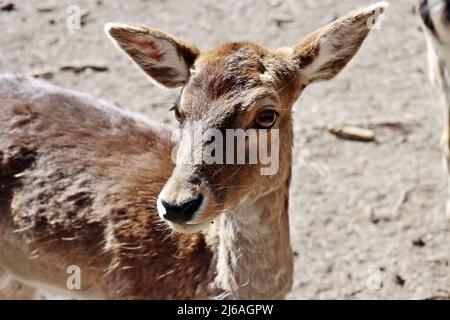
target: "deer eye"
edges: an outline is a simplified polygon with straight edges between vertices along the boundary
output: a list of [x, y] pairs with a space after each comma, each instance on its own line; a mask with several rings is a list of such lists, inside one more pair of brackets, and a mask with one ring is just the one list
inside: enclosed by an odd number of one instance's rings
[[262, 110], [257, 116], [255, 120], [256, 123], [258, 127], [263, 128], [269, 128], [273, 126], [277, 118], [277, 113], [273, 110]]
[[182, 115], [179, 110], [177, 105], [174, 105], [171, 109], [170, 107], [170, 111], [174, 111], [175, 117], [178, 122], [182, 122], [183, 118]]

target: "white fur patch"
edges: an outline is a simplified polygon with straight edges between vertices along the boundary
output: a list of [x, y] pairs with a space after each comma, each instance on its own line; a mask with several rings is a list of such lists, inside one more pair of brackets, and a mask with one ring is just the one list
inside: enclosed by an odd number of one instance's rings
[[302, 72], [306, 77], [310, 79], [315, 78], [319, 78], [323, 76], [326, 72], [319, 73], [319, 71], [322, 67], [324, 65], [331, 60], [335, 58], [335, 53], [332, 52], [332, 49], [328, 39], [327, 38], [321, 39], [319, 53], [312, 63], [303, 69]]
[[381, 1], [371, 5], [370, 5], [362, 9], [363, 12], [370, 12], [374, 10], [380, 9], [384, 9], [388, 8], [389, 4], [387, 1]]
[[153, 38], [158, 51], [163, 54], [162, 60], [160, 61], [154, 59], [154, 64], [159, 68], [171, 68], [177, 71], [178, 77], [177, 81], [183, 82], [188, 80], [189, 76], [189, 69], [186, 63], [178, 53], [175, 46], [170, 42], [166, 40], [162, 39]]

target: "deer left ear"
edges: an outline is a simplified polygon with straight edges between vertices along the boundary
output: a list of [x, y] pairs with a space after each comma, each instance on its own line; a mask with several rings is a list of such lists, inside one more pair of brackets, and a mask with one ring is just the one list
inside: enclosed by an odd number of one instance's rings
[[308, 83], [319, 80], [329, 80], [336, 76], [347, 64], [357, 52], [378, 18], [388, 6], [387, 2], [380, 2], [374, 5], [354, 11], [307, 36], [305, 40], [293, 48], [293, 58], [295, 62], [299, 67], [301, 75], [305, 77]]
[[163, 32], [143, 26], [110, 23], [105, 26], [105, 31], [122, 50], [148, 75], [157, 82], [166, 87], [172, 88], [184, 85], [188, 81], [190, 74], [190, 69], [200, 52], [196, 46], [175, 38]]

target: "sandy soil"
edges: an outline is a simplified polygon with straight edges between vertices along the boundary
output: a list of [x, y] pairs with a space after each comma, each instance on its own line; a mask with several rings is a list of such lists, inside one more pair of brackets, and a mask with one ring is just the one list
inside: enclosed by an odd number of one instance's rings
[[[425, 49], [417, 18], [413, 13], [413, 0], [390, 0], [390, 8], [381, 28], [374, 31], [357, 56], [343, 73], [333, 81], [310, 86], [295, 106], [296, 135], [294, 173], [291, 194], [291, 224], [292, 244], [297, 254], [295, 262], [295, 284], [289, 298], [300, 299], [424, 298], [447, 292], [450, 287], [449, 246], [450, 242], [450, 226], [445, 217], [446, 181], [438, 142], [442, 128], [443, 110], [435, 93], [428, 82]], [[104, 72], [85, 71], [78, 74], [68, 71], [57, 71], [51, 81], [64, 87], [94, 93], [129, 109], [141, 112], [162, 121], [173, 121], [168, 105], [176, 95], [176, 91], [163, 91], [153, 85], [111, 44], [102, 31], [102, 25], [108, 21], [145, 23], [162, 29], [197, 44], [202, 49], [213, 48], [222, 42], [234, 40], [252, 40], [271, 47], [291, 45], [302, 39], [308, 32], [359, 6], [374, 2], [369, 0], [347, 0], [195, 1], [195, 5], [181, 0], [80, 1], [74, 0], [48, 1], [0, 1], [0, 6], [14, 2], [16, 11], [0, 11], [0, 71], [28, 73], [41, 69], [52, 69], [77, 62], [107, 64], [108, 70]], [[376, 131], [376, 143], [365, 143], [339, 140], [326, 131], [327, 125], [354, 123]], [[66, 24], [68, 6], [77, 4], [87, 16], [81, 29], [69, 34]], [[369, 285], [374, 278], [372, 267], [381, 270], [379, 289]]]

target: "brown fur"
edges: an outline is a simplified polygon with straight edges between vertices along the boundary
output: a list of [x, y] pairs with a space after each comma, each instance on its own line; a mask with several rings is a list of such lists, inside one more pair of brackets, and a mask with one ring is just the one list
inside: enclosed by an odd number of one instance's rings
[[[196, 296], [197, 283], [205, 280], [210, 255], [201, 236], [186, 236], [172, 234], [159, 226], [153, 198], [149, 197], [158, 193], [171, 171], [169, 132], [154, 128], [123, 114], [113, 107], [99, 103], [90, 98], [66, 91], [60, 91], [34, 80], [6, 76], [1, 79], [1, 131], [0, 148], [4, 151], [1, 168], [2, 184], [2, 202], [11, 207], [10, 213], [1, 210], [3, 246], [0, 257], [7, 247], [23, 243], [18, 249], [9, 253], [20, 257], [8, 256], [6, 260], [26, 260], [26, 265], [14, 265], [15, 273], [34, 284], [45, 279], [34, 278], [37, 272], [30, 272], [27, 265], [32, 265], [34, 269], [49, 268], [50, 281], [59, 287], [67, 279], [66, 268], [70, 265], [80, 265], [83, 271], [83, 283], [87, 291], [95, 282], [109, 298], [191, 298]], [[41, 98], [33, 99], [30, 91], [40, 88]], [[57, 263], [48, 265], [53, 256], [59, 257]], [[151, 288], [147, 288], [146, 278], [153, 279]], [[155, 279], [170, 271], [172, 276]], [[6, 96], [11, 93], [20, 94], [20, 98]], [[194, 247], [196, 251], [195, 261], [191, 260]], [[156, 166], [159, 170], [152, 170]]]
[[[288, 212], [293, 136], [291, 107], [307, 84], [315, 79], [328, 79], [327, 74], [336, 74], [357, 51], [367, 31], [362, 29], [360, 20], [373, 13], [369, 10], [355, 12], [323, 29], [294, 49], [285, 48], [270, 50], [249, 42], [229, 43], [201, 55], [195, 47], [157, 31], [143, 27], [115, 25], [107, 29], [118, 43], [147, 74], [166, 86], [184, 85], [177, 109], [182, 117], [181, 138], [176, 145], [178, 149], [176, 165], [172, 163], [171, 152], [175, 145], [170, 140], [172, 128], [155, 124], [141, 117], [126, 113], [98, 99], [52, 86], [42, 81], [8, 75], [0, 76], [0, 242], [0, 280], [11, 278], [34, 286], [60, 290], [76, 297], [93, 297], [135, 299], [187, 299], [204, 298], [281, 299], [288, 293], [292, 285], [293, 257], [289, 241], [289, 219]], [[280, 130], [280, 168], [274, 176], [263, 176], [260, 172], [262, 165], [200, 165], [183, 162], [182, 156], [187, 147], [186, 132], [198, 120], [210, 129], [253, 128], [257, 116], [267, 99], [278, 115], [273, 127]], [[161, 195], [176, 203], [197, 192], [207, 195], [205, 206], [192, 222], [206, 222], [210, 225], [197, 234], [172, 233], [158, 216], [156, 201]], [[78, 265], [82, 271], [82, 291], [65, 290], [67, 266]], [[336, 51], [323, 50], [323, 43], [317, 40], [327, 35]], [[314, 70], [306, 69], [318, 61], [323, 64]], [[185, 232], [189, 232], [189, 225], [180, 226]]]

